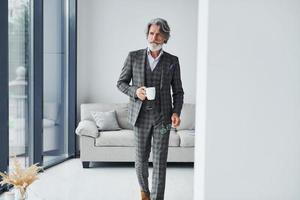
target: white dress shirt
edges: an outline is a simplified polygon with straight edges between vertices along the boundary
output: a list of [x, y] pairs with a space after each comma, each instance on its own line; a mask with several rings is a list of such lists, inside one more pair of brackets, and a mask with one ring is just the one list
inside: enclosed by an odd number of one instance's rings
[[155, 58], [153, 58], [150, 52], [150, 50], [148, 47], [147, 51], [148, 59], [151, 70], [152, 71], [154, 70], [159, 61], [162, 54], [163, 54], [163, 50], [161, 48], [159, 56]]

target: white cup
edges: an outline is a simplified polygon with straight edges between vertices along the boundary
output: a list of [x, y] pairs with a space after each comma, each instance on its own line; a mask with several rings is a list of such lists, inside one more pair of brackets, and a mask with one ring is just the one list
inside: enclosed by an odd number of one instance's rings
[[148, 100], [154, 100], [155, 98], [155, 87], [149, 87], [147, 88], [146, 89], [146, 96]]

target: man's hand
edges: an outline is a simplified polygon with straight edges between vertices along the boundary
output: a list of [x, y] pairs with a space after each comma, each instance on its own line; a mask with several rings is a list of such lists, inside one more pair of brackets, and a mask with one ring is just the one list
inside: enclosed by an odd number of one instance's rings
[[171, 119], [172, 123], [172, 127], [176, 128], [180, 125], [180, 121], [181, 121], [177, 113], [173, 113]]
[[143, 86], [141, 87], [136, 90], [136, 94], [139, 99], [143, 101], [144, 100], [146, 99], [146, 89], [145, 91], [146, 87]]

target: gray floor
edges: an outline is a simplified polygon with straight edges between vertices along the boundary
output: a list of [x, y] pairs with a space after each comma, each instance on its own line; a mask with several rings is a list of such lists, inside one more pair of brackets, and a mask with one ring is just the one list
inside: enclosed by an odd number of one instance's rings
[[[79, 159], [72, 159], [49, 169], [39, 175], [39, 179], [30, 186], [29, 192], [29, 196], [35, 196], [31, 199], [52, 200], [139, 200], [140, 198], [139, 189], [133, 163], [95, 163], [88, 169], [83, 169]], [[172, 163], [168, 165], [166, 185], [165, 200], [193, 200], [193, 166], [190, 164], [174, 164]], [[152, 166], [149, 169], [149, 183], [151, 189], [151, 184]]]

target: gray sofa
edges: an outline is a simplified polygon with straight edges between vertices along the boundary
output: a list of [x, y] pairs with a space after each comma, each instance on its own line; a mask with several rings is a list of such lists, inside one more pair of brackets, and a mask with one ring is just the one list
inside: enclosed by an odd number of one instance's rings
[[[135, 151], [134, 142], [134, 134], [131, 125], [127, 122], [128, 104], [124, 103], [114, 104], [95, 103], [91, 104], [81, 104], [81, 114], [80, 112], [81, 120], [76, 129], [76, 134], [80, 136], [80, 158], [84, 168], [88, 168], [91, 161], [92, 162], [134, 162]], [[195, 104], [184, 104], [181, 115], [181, 125], [176, 129], [171, 128], [169, 143], [168, 162], [194, 162], [194, 147], [195, 125]], [[105, 111], [115, 110], [117, 121], [121, 130], [107, 131], [98, 131], [95, 121], [91, 113], [95, 111], [107, 112]], [[152, 153], [148, 161], [152, 162]]]

